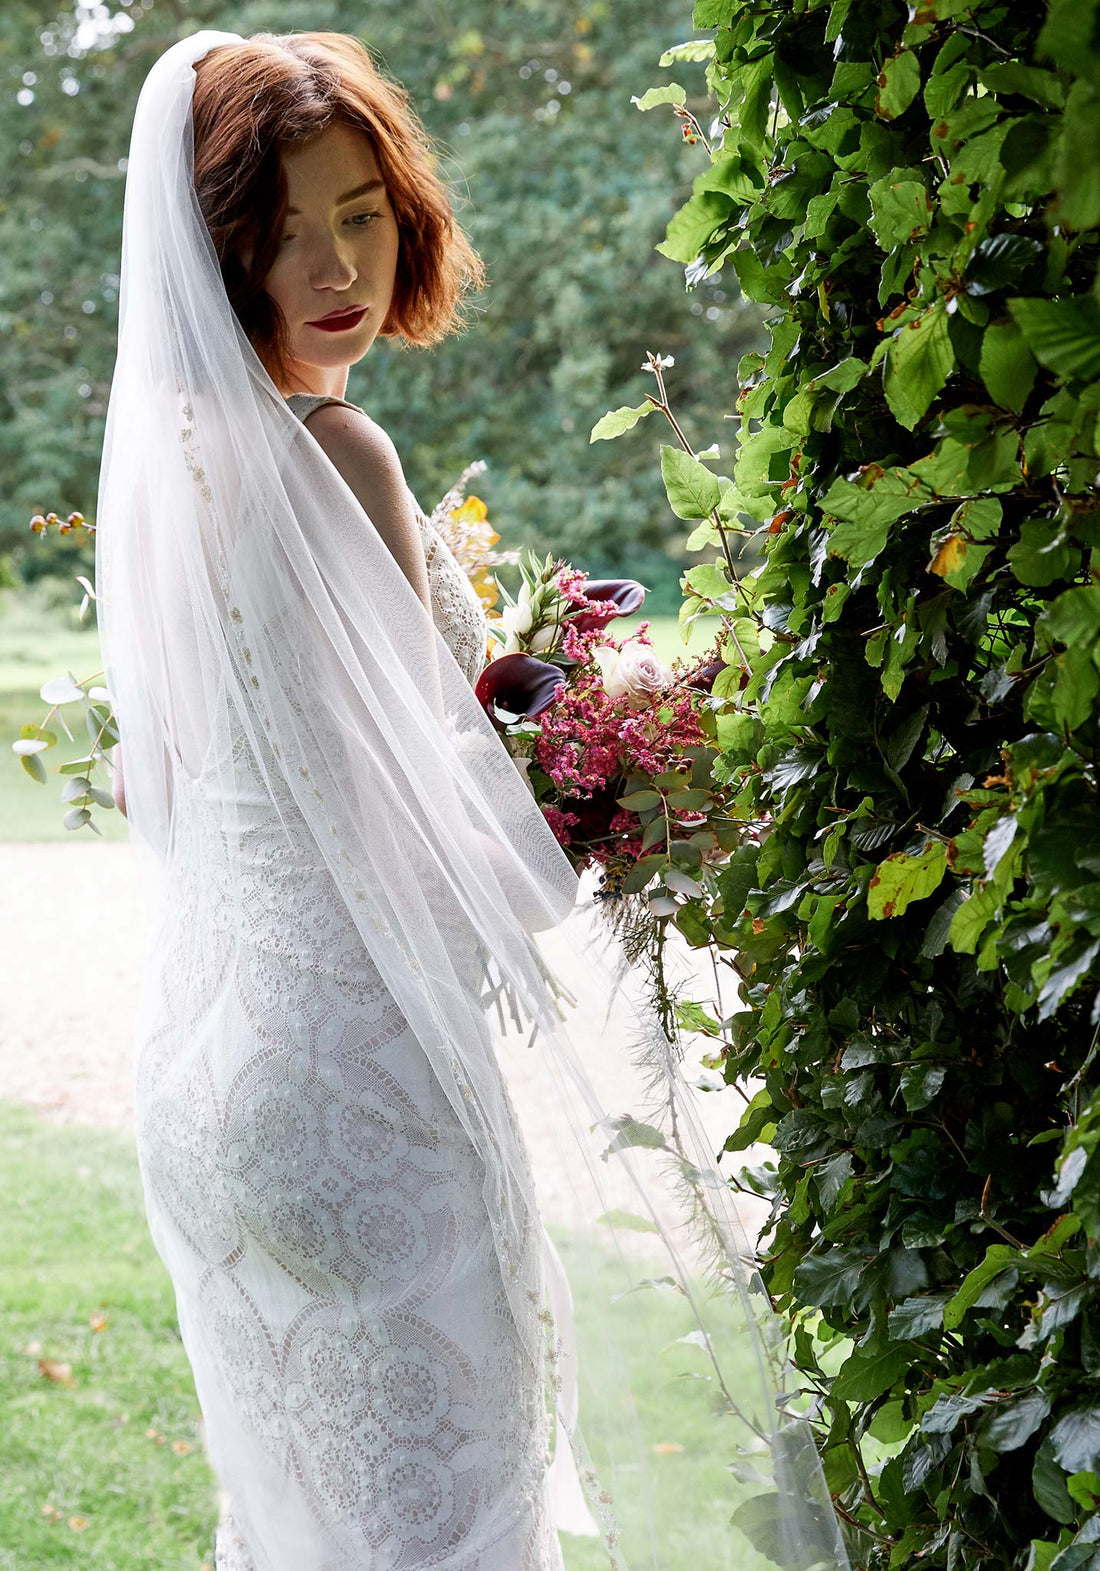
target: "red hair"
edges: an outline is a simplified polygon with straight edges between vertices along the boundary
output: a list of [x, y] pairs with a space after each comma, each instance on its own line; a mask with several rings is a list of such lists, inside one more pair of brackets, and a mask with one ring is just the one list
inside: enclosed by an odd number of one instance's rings
[[[447, 187], [436, 171], [436, 154], [406, 89], [380, 72], [363, 43], [339, 32], [257, 33], [237, 44], [218, 45], [196, 62], [193, 106], [195, 191], [220, 263], [227, 294], [239, 321], [274, 381], [286, 386], [289, 355], [285, 319], [262, 285], [277, 252], [289, 199], [281, 159], [283, 148], [312, 138], [337, 121], [368, 136], [398, 222], [399, 244], [393, 299], [379, 334], [418, 346], [430, 345], [467, 324], [459, 309], [465, 290], [484, 284], [483, 262], [455, 220]], [[247, 268], [240, 258], [252, 248]]]

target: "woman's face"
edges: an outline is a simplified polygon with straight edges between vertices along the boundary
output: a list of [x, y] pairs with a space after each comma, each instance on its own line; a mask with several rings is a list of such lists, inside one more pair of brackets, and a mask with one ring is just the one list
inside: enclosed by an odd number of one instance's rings
[[[313, 139], [285, 151], [282, 159], [288, 187], [288, 209], [275, 260], [262, 285], [281, 310], [287, 324], [290, 375], [301, 385], [279, 389], [285, 395], [297, 391], [331, 391], [333, 376], [364, 357], [390, 311], [398, 254], [398, 227], [371, 143], [363, 133], [336, 122]], [[363, 314], [332, 330], [315, 324], [332, 312], [363, 308]]]

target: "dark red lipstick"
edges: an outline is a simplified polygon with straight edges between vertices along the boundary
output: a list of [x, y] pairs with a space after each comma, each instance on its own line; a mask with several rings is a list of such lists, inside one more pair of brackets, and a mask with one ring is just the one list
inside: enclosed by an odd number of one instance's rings
[[307, 323], [321, 330], [334, 332], [346, 330], [357, 325], [365, 314], [366, 308], [362, 307], [329, 314], [325, 318]]

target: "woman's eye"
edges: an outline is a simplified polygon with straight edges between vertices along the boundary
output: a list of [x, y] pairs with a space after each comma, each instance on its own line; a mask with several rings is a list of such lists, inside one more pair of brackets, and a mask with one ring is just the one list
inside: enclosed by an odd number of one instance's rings
[[[369, 224], [359, 224], [356, 220], [365, 219], [370, 219], [383, 216], [377, 211], [370, 211], [353, 215], [346, 221], [356, 227], [369, 227]], [[291, 234], [283, 235], [280, 241], [280, 246], [284, 245], [297, 236]]]

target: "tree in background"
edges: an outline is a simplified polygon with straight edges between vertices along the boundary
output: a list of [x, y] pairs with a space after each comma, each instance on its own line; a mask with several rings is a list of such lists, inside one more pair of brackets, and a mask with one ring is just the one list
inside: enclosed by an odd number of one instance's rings
[[440, 146], [459, 197], [459, 215], [486, 260], [489, 280], [472, 330], [427, 352], [403, 351], [381, 340], [350, 376], [348, 393], [394, 434], [414, 490], [429, 507], [473, 457], [488, 460], [483, 493], [506, 544], [550, 547], [597, 574], [618, 568], [660, 587], [647, 609], [674, 608], [676, 568], [686, 562], [679, 523], [645, 483], [632, 455], [587, 443], [592, 420], [610, 402], [622, 401], [649, 346], [677, 355], [675, 390], [689, 423], [736, 354], [757, 337], [759, 312], [742, 307], [717, 279], [689, 293], [656, 253], [669, 191], [685, 180], [679, 127], [637, 112], [630, 97], [653, 54], [680, 40], [659, 0], [632, 5], [627, 28], [607, 0], [514, 0], [504, 5], [468, 0], [455, 12], [418, 0], [402, 5], [263, 3], [249, 5], [123, 0], [43, 19], [42, 8], [14, 0], [0, 15], [0, 141], [10, 153], [0, 177], [0, 304], [6, 329], [0, 340], [0, 462], [5, 478], [0, 544], [22, 578], [89, 570], [92, 546], [81, 530], [46, 554], [26, 532], [32, 514], [79, 510], [92, 517], [115, 338], [125, 153], [136, 95], [152, 61], [182, 33], [206, 27], [240, 32], [327, 29], [356, 33], [407, 88]]

